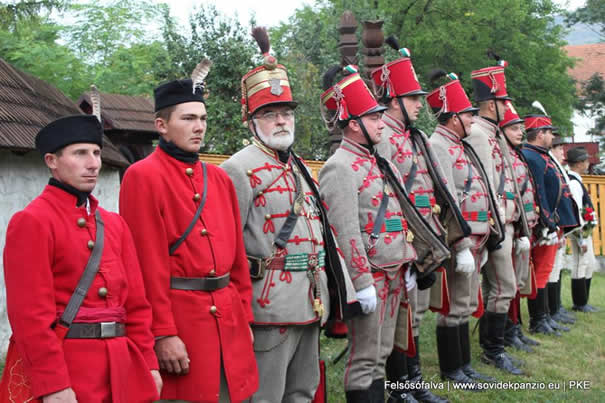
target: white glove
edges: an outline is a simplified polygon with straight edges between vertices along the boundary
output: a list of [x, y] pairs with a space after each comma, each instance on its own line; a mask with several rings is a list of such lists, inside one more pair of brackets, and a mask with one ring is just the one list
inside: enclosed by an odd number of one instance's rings
[[484, 249], [482, 253], [480, 265], [481, 269], [487, 262], [488, 258], [488, 253], [487, 249]]
[[466, 273], [467, 277], [471, 275], [475, 270], [475, 261], [473, 256], [469, 248], [466, 248], [456, 253], [456, 266], [455, 271], [461, 273]]
[[377, 303], [376, 290], [373, 284], [369, 286], [356, 292], [356, 298], [360, 304], [364, 314], [373, 313], [376, 309]]
[[506, 210], [502, 206], [498, 206], [498, 208], [497, 208], [500, 220], [503, 225], [506, 223]]
[[548, 238], [545, 243], [545, 245], [554, 245], [558, 243], [559, 242], [558, 233], [556, 232], [552, 232], [548, 234]]
[[538, 243], [539, 246], [545, 245], [549, 238], [549, 229], [547, 228], [543, 228], [540, 235]]
[[517, 238], [515, 241], [515, 252], [516, 254], [520, 254], [529, 251], [530, 247], [530, 242], [528, 238], [529, 237], [523, 237]]
[[417, 277], [415, 272], [412, 272], [411, 268], [408, 268], [405, 273], [405, 278], [404, 276], [406, 286], [406, 290], [409, 291], [413, 289], [416, 285], [416, 279]]

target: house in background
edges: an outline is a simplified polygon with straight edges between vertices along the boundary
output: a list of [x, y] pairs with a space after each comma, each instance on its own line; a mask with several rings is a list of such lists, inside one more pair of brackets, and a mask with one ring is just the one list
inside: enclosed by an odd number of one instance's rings
[[[154, 147], [154, 142], [159, 136], [154, 127], [154, 108], [153, 101], [147, 97], [101, 93], [101, 111], [105, 133], [111, 141], [127, 159], [131, 163], [138, 161], [151, 153]], [[89, 92], [85, 92], [76, 103], [84, 113], [91, 114], [92, 110]]]
[[[577, 59], [575, 67], [569, 70], [569, 74], [576, 82], [577, 94], [581, 93], [582, 83], [586, 81], [596, 73], [599, 73], [605, 80], [605, 43], [595, 43], [593, 44], [569, 45], [564, 48], [569, 56]], [[578, 111], [574, 111], [572, 122], [574, 126], [573, 142], [599, 141], [600, 140], [586, 133], [595, 127], [595, 117], [582, 115]]]
[[[48, 182], [50, 174], [40, 155], [35, 149], [35, 136], [41, 128], [59, 117], [82, 113], [75, 104], [58, 89], [47, 83], [15, 68], [0, 58], [0, 195], [0, 250], [4, 249], [6, 230], [9, 221], [13, 214], [22, 209], [39, 194]], [[119, 171], [130, 164], [106, 136], [102, 153], [103, 166], [94, 194], [105, 208], [112, 211], [118, 211], [119, 181]], [[0, 357], [6, 352], [11, 331], [6, 316], [6, 298], [3, 277], [0, 283]], [[3, 272], [3, 265], [0, 260], [0, 272]]]

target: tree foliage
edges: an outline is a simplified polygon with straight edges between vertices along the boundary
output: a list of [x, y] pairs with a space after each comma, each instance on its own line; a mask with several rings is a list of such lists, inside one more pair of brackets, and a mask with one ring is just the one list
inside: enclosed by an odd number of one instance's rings
[[574, 11], [567, 14], [567, 22], [569, 26], [579, 23], [584, 23], [594, 25], [600, 28], [600, 37], [601, 41], [605, 41], [605, 0], [586, 0], [585, 4]]

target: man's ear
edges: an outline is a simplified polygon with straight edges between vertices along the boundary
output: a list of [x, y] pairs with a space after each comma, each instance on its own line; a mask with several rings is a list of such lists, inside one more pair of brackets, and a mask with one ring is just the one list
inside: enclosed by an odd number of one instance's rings
[[50, 170], [56, 169], [56, 165], [57, 155], [53, 153], [46, 153], [44, 156], [44, 161], [47, 166]]
[[156, 129], [160, 135], [165, 135], [167, 132], [167, 126], [166, 122], [163, 118], [157, 117], [154, 122], [154, 125]]

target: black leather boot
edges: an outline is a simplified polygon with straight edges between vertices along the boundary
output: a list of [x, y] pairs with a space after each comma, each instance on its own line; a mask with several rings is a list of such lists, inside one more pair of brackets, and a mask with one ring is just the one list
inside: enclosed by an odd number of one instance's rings
[[[460, 336], [458, 327], [437, 326], [436, 329], [438, 354], [441, 379], [451, 381], [455, 383], [464, 383], [467, 385], [474, 385], [476, 382], [467, 376], [462, 370], [462, 358]], [[467, 390], [478, 391], [480, 390], [469, 386]]]
[[[407, 368], [408, 378], [411, 382], [419, 384], [423, 382], [420, 363], [419, 350], [419, 337], [415, 335], [414, 339], [416, 348], [416, 354], [412, 357], [407, 356]], [[432, 393], [429, 389], [419, 388], [410, 391], [413, 397], [420, 402], [435, 403], [445, 403], [449, 401]], [[395, 349], [393, 353], [395, 353]]]
[[465, 375], [475, 381], [480, 382], [496, 382], [496, 379], [490, 376], [477, 372], [471, 365], [471, 350], [469, 328], [469, 323], [467, 322], [458, 326], [458, 329], [460, 341], [461, 354], [462, 362], [462, 370]]
[[544, 308], [546, 320], [549, 325], [553, 330], [558, 331], [569, 332], [570, 330], [569, 328], [559, 324], [555, 321], [554, 321], [550, 315], [552, 309], [558, 310], [556, 303], [556, 295], [554, 295], [556, 290], [550, 285], [553, 283], [548, 283], [545, 289], [546, 296], [545, 301], [545, 306]]
[[348, 403], [370, 403], [372, 402], [370, 390], [366, 389], [367, 390], [355, 390], [345, 391], [346, 401]]
[[575, 279], [571, 278], [571, 290], [573, 305], [572, 310], [580, 312], [589, 312], [586, 308], [587, 301], [586, 280], [585, 278], [581, 278]]
[[548, 335], [561, 336], [560, 333], [552, 329], [546, 320], [545, 307], [545, 299], [546, 297], [544, 288], [539, 288], [535, 299], [528, 299], [528, 308], [530, 316], [530, 324], [529, 329], [532, 334], [537, 333]]
[[370, 393], [371, 403], [385, 403], [385, 386], [384, 377], [379, 379], [375, 379], [370, 386], [369, 391]]
[[515, 375], [522, 375], [523, 371], [516, 367], [504, 350], [504, 330], [507, 313], [497, 313], [488, 311], [484, 313], [488, 327], [487, 332], [487, 339], [484, 345], [484, 352], [481, 357], [482, 362]]
[[601, 311], [597, 308], [589, 304], [588, 303], [590, 295], [590, 291], [591, 283], [592, 278], [588, 278], [585, 280], [586, 288], [586, 306], [590, 311], [591, 312], [598, 312]]
[[506, 325], [505, 329], [504, 338], [504, 342], [505, 346], [512, 347], [518, 350], [528, 352], [533, 352], [533, 350], [530, 346], [525, 344], [518, 336], [517, 326], [513, 323], [511, 319], [507, 317]]
[[519, 322], [516, 326], [515, 324], [515, 329], [517, 336], [525, 345], [530, 346], [539, 346], [540, 344], [539, 342], [528, 337], [523, 333], [521, 324]]
[[[568, 314], [564, 309], [561, 302], [561, 278], [559, 281], [553, 284], [553, 293], [556, 299], [556, 303], [555, 310], [551, 309], [551, 318], [555, 321], [561, 324], [575, 324], [575, 319]], [[550, 290], [549, 295], [550, 297]]]
[[386, 375], [390, 383], [387, 388], [388, 399], [387, 403], [418, 402], [411, 394], [410, 391], [406, 386], [409, 379], [407, 369], [407, 354], [394, 349], [386, 361]]

